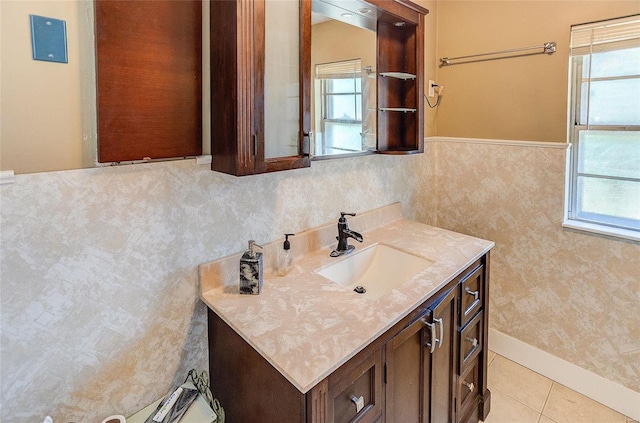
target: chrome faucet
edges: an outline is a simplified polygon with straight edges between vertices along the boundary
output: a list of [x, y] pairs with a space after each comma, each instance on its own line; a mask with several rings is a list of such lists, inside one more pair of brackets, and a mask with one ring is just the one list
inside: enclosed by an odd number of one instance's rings
[[352, 238], [359, 242], [363, 242], [363, 238], [361, 234], [352, 230], [348, 228], [347, 220], [345, 216], [355, 216], [355, 213], [349, 213], [341, 212], [341, 216], [338, 222], [338, 237], [336, 237], [338, 244], [335, 250], [333, 250], [330, 254], [331, 257], [338, 257], [351, 252], [355, 249], [355, 246], [349, 245], [348, 242], [348, 238]]

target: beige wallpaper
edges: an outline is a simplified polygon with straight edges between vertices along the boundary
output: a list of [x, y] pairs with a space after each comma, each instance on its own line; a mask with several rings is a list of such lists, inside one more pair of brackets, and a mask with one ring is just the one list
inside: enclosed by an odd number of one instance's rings
[[340, 211], [361, 213], [400, 200], [409, 219], [425, 201], [420, 170], [426, 167], [426, 155], [403, 157], [375, 156], [314, 162], [312, 168], [239, 178], [216, 173], [188, 161], [17, 175], [15, 184], [0, 186], [0, 318], [1, 422], [41, 422], [48, 413], [58, 422], [91, 422], [115, 413], [130, 414], [164, 394], [173, 384], [182, 380], [190, 368], [207, 369], [208, 361], [205, 306], [198, 300], [197, 265], [244, 250], [249, 239], [265, 242], [279, 240], [284, 232], [296, 232], [337, 221]]
[[640, 243], [562, 229], [564, 192], [565, 149], [522, 145], [480, 144], [469, 142], [435, 142], [428, 145], [432, 190], [427, 210], [419, 211], [420, 219], [434, 225], [494, 241], [497, 245], [492, 252], [490, 302], [490, 327], [640, 393], [640, 315], [637, 311], [640, 300]]

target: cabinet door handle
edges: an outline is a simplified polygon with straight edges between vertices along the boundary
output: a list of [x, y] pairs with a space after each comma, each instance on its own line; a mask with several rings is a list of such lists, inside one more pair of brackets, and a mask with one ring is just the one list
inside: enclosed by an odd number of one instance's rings
[[302, 149], [301, 154], [307, 158], [310, 154], [310, 144], [311, 132], [307, 133], [303, 133], [303, 138]]
[[255, 135], [252, 135], [253, 147], [253, 152], [254, 158], [257, 157], [258, 153], [258, 149], [256, 137]]
[[426, 346], [430, 347], [430, 353], [432, 353], [435, 351], [436, 345], [437, 340], [435, 334], [435, 325], [436, 324], [427, 322], [424, 318], [422, 321], [429, 329], [430, 335], [430, 342], [426, 342]]
[[355, 404], [356, 408], [356, 413], [359, 413], [364, 407], [364, 400], [363, 396], [356, 397], [355, 395], [351, 397], [351, 401]]
[[465, 287], [465, 292], [468, 294], [473, 296], [474, 298], [474, 302], [479, 300], [479, 292], [478, 290], [474, 291], [472, 291], [468, 288], [470, 287]]
[[463, 384], [471, 391], [469, 392], [474, 392], [475, 387], [473, 383], [463, 382]]
[[478, 345], [478, 340], [476, 338], [472, 338], [466, 337], [466, 340], [471, 343], [474, 348], [476, 348]]
[[439, 349], [442, 345], [444, 336], [443, 319], [441, 318], [437, 319], [434, 319], [434, 323], [435, 322], [438, 324], [439, 328], [439, 338], [435, 340], [438, 345], [438, 347]]

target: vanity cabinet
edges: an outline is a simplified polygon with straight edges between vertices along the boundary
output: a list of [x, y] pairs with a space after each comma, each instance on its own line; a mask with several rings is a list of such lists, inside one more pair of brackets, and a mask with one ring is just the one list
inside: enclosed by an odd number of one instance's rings
[[301, 393], [247, 343], [214, 312], [209, 309], [209, 343], [211, 386], [213, 394], [221, 401], [229, 421], [253, 422], [360, 423], [474, 423], [487, 418], [491, 394], [487, 388], [487, 324], [489, 253], [487, 253], [383, 334], [307, 392]]

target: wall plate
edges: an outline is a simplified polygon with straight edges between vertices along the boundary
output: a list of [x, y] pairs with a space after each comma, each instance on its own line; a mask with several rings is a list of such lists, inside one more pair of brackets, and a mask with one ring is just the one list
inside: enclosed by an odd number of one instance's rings
[[37, 60], [64, 63], [68, 63], [67, 46], [66, 21], [57, 19], [34, 15], [30, 15], [32, 41], [33, 59]]

